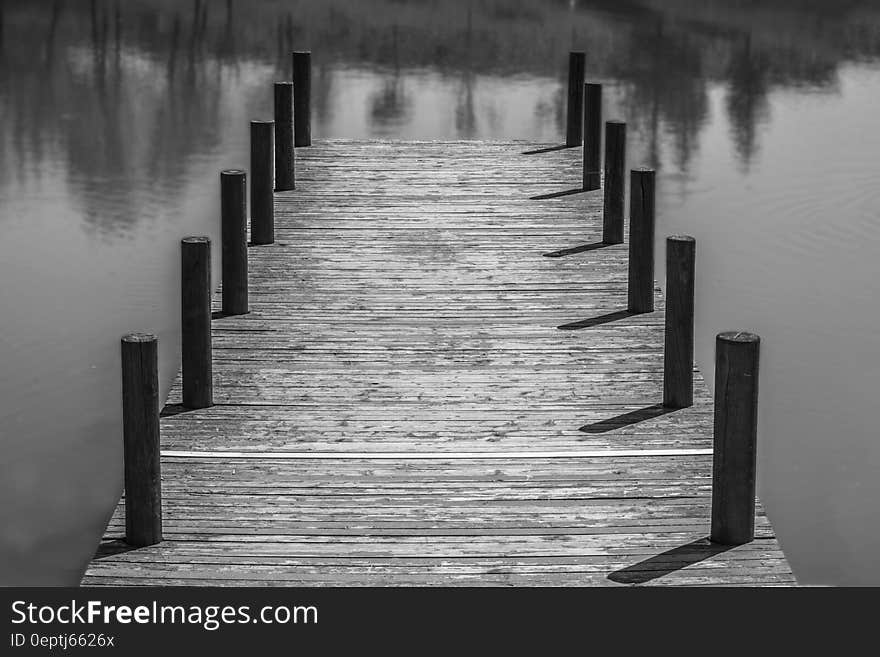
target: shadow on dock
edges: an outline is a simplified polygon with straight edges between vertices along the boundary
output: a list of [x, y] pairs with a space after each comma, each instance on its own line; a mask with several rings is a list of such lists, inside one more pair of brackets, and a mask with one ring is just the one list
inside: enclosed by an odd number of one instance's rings
[[563, 144], [559, 145], [548, 147], [527, 151], [522, 152], [521, 154], [526, 155], [534, 155], [565, 150], [569, 148], [576, 148], [579, 146], [570, 146]]
[[580, 187], [581, 188], [576, 188], [529, 197], [532, 200], [544, 200], [567, 196], [590, 191]]
[[602, 433], [659, 417], [677, 410], [677, 409], [666, 407], [660, 404], [650, 406], [623, 414], [591, 424], [580, 427], [579, 431], [593, 434], [598, 433]]
[[160, 413], [160, 417], [171, 417], [191, 411], [192, 409], [187, 408], [180, 404], [166, 404], [162, 409]]
[[544, 257], [555, 258], [592, 251], [607, 247], [612, 245], [601, 242], [597, 242], [568, 248], [543, 254]]
[[627, 310], [622, 310], [595, 317], [564, 324], [558, 326], [558, 330], [578, 330], [606, 324], [643, 313], [638, 313]]
[[613, 572], [608, 575], [609, 580], [623, 584], [643, 584], [667, 575], [725, 552], [734, 546], [711, 543], [707, 538], [702, 538], [682, 546], [677, 547], [622, 569]]
[[128, 552], [136, 549], [136, 548], [128, 544], [123, 539], [106, 539], [102, 541], [94, 555], [94, 559], [100, 559]]

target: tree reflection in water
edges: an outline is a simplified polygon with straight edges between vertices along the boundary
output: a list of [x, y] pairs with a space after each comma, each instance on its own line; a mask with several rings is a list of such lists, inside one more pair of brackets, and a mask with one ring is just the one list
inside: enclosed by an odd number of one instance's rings
[[[219, 147], [218, 132], [225, 129], [220, 101], [226, 76], [265, 70], [273, 80], [287, 78], [292, 48], [314, 48], [316, 121], [323, 135], [350, 134], [333, 105], [335, 71], [355, 68], [375, 73], [378, 79], [364, 109], [369, 135], [394, 135], [401, 129], [418, 136], [420, 122], [432, 118], [416, 115], [411, 81], [430, 71], [455, 82], [449, 86], [452, 138], [485, 138], [491, 116], [480, 116], [476, 106], [482, 78], [520, 76], [559, 81], [560, 88], [549, 96], [533, 98], [534, 125], [561, 125], [563, 69], [567, 49], [576, 48], [588, 51], [588, 75], [618, 86], [617, 112], [631, 124], [635, 139], [645, 145], [647, 163], [686, 171], [708, 113], [708, 90], [714, 82], [725, 86], [732, 142], [745, 168], [759, 147], [759, 126], [767, 117], [767, 95], [775, 88], [790, 86], [834, 87], [836, 69], [844, 62], [878, 55], [880, 20], [869, 2], [816, 2], [795, 11], [787, 1], [751, 3], [748, 12], [720, 0], [662, 2], [658, 0], [500, 3], [489, 0], [464, 0], [460, 2], [303, 0], [292, 13], [287, 3], [193, 0], [189, 7], [175, 0], [65, 2], [37, 3], [13, 0], [3, 3], [1, 18], [0, 104], [9, 119], [1, 137], [22, 171], [40, 171], [49, 144], [59, 147], [81, 199], [87, 228], [100, 233], [123, 234], [139, 215], [138, 182], [149, 178], [171, 195], [179, 193], [186, 161]], [[491, 105], [496, 124], [505, 127], [505, 108]], [[525, 124], [509, 137], [531, 137]], [[152, 67], [149, 82], [143, 80], [145, 66]]]

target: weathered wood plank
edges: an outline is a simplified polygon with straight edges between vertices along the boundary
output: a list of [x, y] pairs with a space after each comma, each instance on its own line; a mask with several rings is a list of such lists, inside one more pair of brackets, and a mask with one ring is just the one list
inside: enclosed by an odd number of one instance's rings
[[696, 373], [694, 407], [667, 413], [657, 407], [662, 393], [664, 302], [655, 284], [653, 313], [627, 316], [627, 244], [601, 245], [603, 192], [580, 192], [582, 168], [577, 148], [525, 157], [531, 143], [329, 141], [297, 153], [297, 190], [275, 194], [275, 244], [248, 249], [250, 314], [224, 317], [218, 295], [212, 328], [215, 407], [189, 411], [181, 407], [180, 380], [173, 385], [162, 420], [164, 542], [134, 551], [123, 545], [124, 518], [122, 502], [83, 581], [84, 585], [509, 585], [793, 585], [795, 581], [762, 510], [756, 518], [756, 541], [729, 550], [708, 544], [712, 459], [710, 449], [713, 406], [704, 380]]

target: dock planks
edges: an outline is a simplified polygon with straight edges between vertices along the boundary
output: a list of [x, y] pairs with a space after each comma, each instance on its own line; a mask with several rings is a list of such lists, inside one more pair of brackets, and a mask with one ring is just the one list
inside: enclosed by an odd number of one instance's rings
[[89, 585], [618, 585], [790, 585], [795, 581], [763, 514], [755, 542], [729, 550], [708, 544], [711, 460], [712, 403], [702, 377], [696, 379], [694, 407], [669, 413], [657, 407], [662, 395], [663, 303], [658, 290], [654, 314], [626, 315], [626, 244], [604, 247], [601, 242], [601, 192], [577, 193], [581, 172], [579, 148], [526, 155], [541, 146], [527, 143], [324, 141], [298, 152], [297, 190], [276, 196], [276, 244], [249, 249], [251, 314], [213, 320], [215, 407], [192, 411], [181, 409], [179, 379], [172, 390], [162, 420], [165, 542], [131, 551], [122, 543], [124, 524], [120, 506], [82, 583]]

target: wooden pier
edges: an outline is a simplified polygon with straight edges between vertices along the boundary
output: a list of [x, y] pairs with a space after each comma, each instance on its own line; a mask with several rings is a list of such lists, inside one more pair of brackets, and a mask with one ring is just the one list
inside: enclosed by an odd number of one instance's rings
[[790, 585], [796, 582], [763, 513], [758, 513], [755, 541], [734, 548], [709, 543], [713, 402], [699, 374], [694, 383], [694, 407], [672, 411], [663, 407], [664, 305], [658, 289], [652, 314], [627, 312], [627, 244], [602, 245], [602, 191], [581, 192], [582, 151], [527, 143], [319, 141], [297, 152], [296, 189], [275, 194], [275, 243], [249, 248], [249, 315], [221, 316], [218, 297], [213, 325], [213, 407], [184, 410], [178, 379], [160, 419], [164, 541], [137, 550], [125, 543], [124, 502], [117, 509], [83, 585]]

